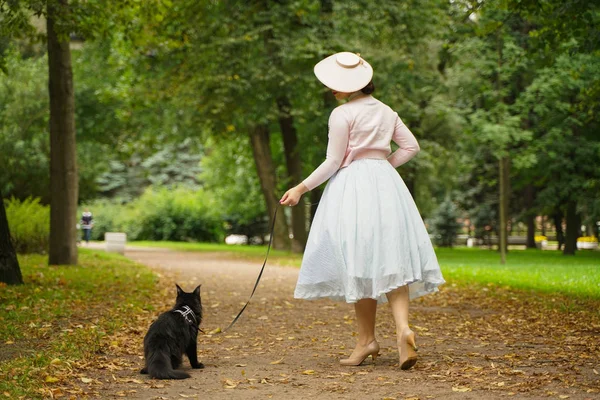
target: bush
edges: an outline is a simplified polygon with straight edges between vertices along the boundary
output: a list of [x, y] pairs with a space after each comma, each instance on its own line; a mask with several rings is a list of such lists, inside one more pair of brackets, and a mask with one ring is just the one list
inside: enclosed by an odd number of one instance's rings
[[23, 254], [34, 253], [47, 253], [49, 246], [50, 216], [50, 207], [39, 204], [39, 199], [28, 198], [22, 202], [13, 198], [9, 200], [5, 200], [5, 205], [10, 232], [13, 240], [13, 244], [17, 253]]
[[206, 242], [219, 242], [223, 240], [224, 228], [216, 206], [206, 193], [202, 191], [181, 187], [177, 188], [148, 188], [141, 197], [128, 204], [118, 204], [102, 201], [92, 203], [87, 206], [93, 214], [95, 223], [91, 238], [102, 240], [105, 232], [111, 231], [126, 232], [129, 240], [201, 241]]

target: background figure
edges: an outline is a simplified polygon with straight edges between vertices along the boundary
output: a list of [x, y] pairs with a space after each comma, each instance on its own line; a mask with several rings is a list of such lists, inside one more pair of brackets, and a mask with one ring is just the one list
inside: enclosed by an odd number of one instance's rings
[[85, 240], [87, 245], [88, 244], [91, 237], [91, 233], [94, 223], [92, 213], [86, 208], [82, 214], [82, 216], [80, 221], [81, 227], [83, 231], [83, 240]]

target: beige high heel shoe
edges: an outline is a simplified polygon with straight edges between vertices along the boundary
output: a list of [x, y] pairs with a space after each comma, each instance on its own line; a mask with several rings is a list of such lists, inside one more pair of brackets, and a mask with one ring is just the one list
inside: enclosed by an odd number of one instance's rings
[[349, 358], [340, 360], [340, 364], [346, 366], [357, 366], [361, 364], [370, 354], [374, 362], [379, 354], [380, 348], [377, 342], [374, 340], [365, 347], [363, 351], [359, 354]]
[[402, 370], [407, 370], [411, 368], [416, 364], [418, 357], [416, 352], [417, 348], [415, 341], [415, 334], [411, 330], [407, 329], [402, 333], [400, 342], [400, 346], [399, 350], [400, 354], [399, 359], [399, 365]]

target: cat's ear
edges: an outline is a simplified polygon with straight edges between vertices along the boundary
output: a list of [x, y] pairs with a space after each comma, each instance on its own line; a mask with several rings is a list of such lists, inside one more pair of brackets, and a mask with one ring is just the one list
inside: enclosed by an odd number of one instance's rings
[[177, 296], [182, 296], [180, 295], [184, 294], [184, 292], [178, 284], [176, 284], [177, 292]]
[[195, 295], [200, 296], [200, 291], [201, 285], [198, 285], [195, 289], [193, 293]]

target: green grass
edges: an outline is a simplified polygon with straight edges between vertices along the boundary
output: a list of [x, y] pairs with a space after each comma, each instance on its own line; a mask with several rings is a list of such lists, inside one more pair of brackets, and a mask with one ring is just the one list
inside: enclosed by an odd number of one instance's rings
[[[200, 243], [180, 242], [158, 241], [136, 241], [127, 243], [128, 246], [159, 247], [178, 251], [209, 252], [219, 253], [224, 256], [237, 259], [241, 259], [258, 262], [264, 260], [267, 249], [266, 245], [256, 246], [258, 245], [231, 245], [215, 243]], [[302, 254], [296, 254], [286, 251], [275, 250], [271, 249], [269, 256], [269, 264], [273, 265], [300, 266], [302, 258]]]
[[151, 309], [148, 301], [156, 287], [156, 277], [149, 269], [117, 255], [80, 249], [79, 266], [47, 266], [47, 256], [32, 255], [20, 256], [19, 260], [25, 284], [17, 286], [0, 286], [0, 393], [8, 394], [8, 398], [45, 398], [53, 388], [67, 381], [72, 369], [102, 350], [106, 344], [102, 341], [123, 326], [133, 313]]
[[[436, 253], [446, 280], [452, 283], [485, 285], [490, 283], [525, 290], [531, 290], [548, 293], [557, 293], [580, 298], [600, 299], [600, 251], [578, 251], [576, 256], [563, 256], [561, 252], [555, 251], [527, 250], [513, 250], [508, 253], [506, 265], [500, 265], [498, 252], [485, 249], [448, 248], [437, 248]], [[228, 257], [245, 259], [258, 262], [263, 260], [266, 252], [266, 246], [249, 246], [218, 244], [170, 242], [134, 242], [128, 244], [153, 247], [160, 247], [183, 251], [218, 252]], [[288, 252], [271, 250], [268, 263], [272, 265], [282, 265], [299, 266], [301, 262], [301, 255]]]
[[600, 252], [594, 251], [578, 251], [575, 256], [564, 256], [561, 252], [555, 251], [527, 250], [516, 250], [508, 253], [506, 265], [501, 265], [499, 261], [499, 254], [495, 251], [476, 249], [456, 248], [458, 249], [435, 249], [446, 280], [466, 284], [474, 283], [481, 284], [493, 283], [518, 289], [529, 290], [546, 293], [556, 293], [581, 298], [600, 300]]

